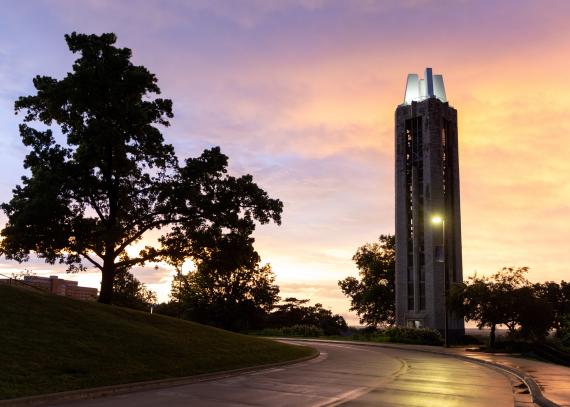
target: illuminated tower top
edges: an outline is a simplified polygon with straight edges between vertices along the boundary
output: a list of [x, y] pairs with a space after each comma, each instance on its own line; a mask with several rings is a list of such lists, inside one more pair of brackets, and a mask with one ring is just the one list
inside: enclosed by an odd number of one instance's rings
[[442, 75], [432, 75], [432, 68], [426, 68], [425, 73], [425, 79], [419, 79], [419, 74], [408, 74], [405, 95], [403, 105], [409, 105], [413, 102], [418, 102], [433, 97], [435, 97], [443, 102], [447, 102], [444, 84]]

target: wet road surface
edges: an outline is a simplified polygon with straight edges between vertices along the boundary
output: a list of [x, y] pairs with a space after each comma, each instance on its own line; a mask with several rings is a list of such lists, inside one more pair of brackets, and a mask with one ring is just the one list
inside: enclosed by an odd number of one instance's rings
[[418, 406], [427, 407], [514, 406], [514, 401], [511, 383], [507, 377], [492, 369], [446, 356], [401, 349], [363, 347], [349, 344], [337, 344], [313, 342], [309, 345], [316, 348], [322, 353], [317, 358], [302, 363], [211, 381], [162, 389], [148, 390], [98, 399], [78, 401], [58, 405], [63, 406], [105, 407], [110, 406], [140, 407], [155, 406], [276, 406]]

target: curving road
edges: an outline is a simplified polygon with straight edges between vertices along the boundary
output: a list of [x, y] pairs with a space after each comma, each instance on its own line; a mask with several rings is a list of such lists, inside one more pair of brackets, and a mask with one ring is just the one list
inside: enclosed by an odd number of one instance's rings
[[514, 401], [511, 383], [507, 377], [492, 369], [446, 356], [400, 349], [364, 347], [347, 344], [337, 344], [313, 342], [309, 345], [316, 348], [322, 353], [315, 359], [301, 363], [212, 381], [156, 390], [149, 390], [99, 399], [62, 404], [61, 406], [105, 407], [110, 406], [138, 407], [155, 406], [296, 406], [428, 406], [441, 407], [462, 406], [514, 406]]

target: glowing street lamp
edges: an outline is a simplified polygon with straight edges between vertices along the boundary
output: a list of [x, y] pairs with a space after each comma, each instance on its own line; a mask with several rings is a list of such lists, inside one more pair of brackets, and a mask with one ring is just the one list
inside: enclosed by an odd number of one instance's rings
[[447, 347], [449, 346], [448, 339], [448, 315], [447, 302], [448, 280], [448, 274], [446, 261], [445, 244], [445, 220], [443, 216], [439, 215], [433, 215], [431, 219], [432, 224], [437, 225], [442, 224], [442, 249], [441, 258], [437, 257], [436, 261], [443, 263], [444, 273], [444, 311], [445, 315], [444, 322], [444, 346]]
[[444, 222], [443, 218], [442, 217], [438, 215], [434, 215], [431, 220], [433, 224], [440, 224]]

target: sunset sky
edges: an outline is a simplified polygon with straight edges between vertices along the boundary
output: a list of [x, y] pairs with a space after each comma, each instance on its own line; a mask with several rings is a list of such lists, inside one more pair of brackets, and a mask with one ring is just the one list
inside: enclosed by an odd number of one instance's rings
[[[199, 155], [203, 149], [218, 144], [229, 157], [232, 174], [251, 173], [260, 186], [284, 202], [283, 226], [263, 225], [256, 230], [256, 248], [276, 273], [282, 296], [309, 298], [343, 314], [353, 325], [358, 319], [348, 312], [349, 303], [337, 287], [337, 280], [358, 273], [351, 259], [357, 247], [394, 230], [394, 111], [403, 98], [407, 73], [422, 73], [427, 65], [444, 77], [448, 100], [458, 110], [460, 154], [464, 275], [491, 273], [504, 266], [530, 266], [529, 278], [534, 281], [570, 279], [570, 23], [570, 1], [395, 0], [330, 0], [12, 1], [0, 0], [0, 201], [6, 202], [23, 172], [22, 162], [26, 152], [16, 129], [22, 117], [14, 115], [13, 104], [16, 97], [33, 93], [32, 78], [37, 74], [63, 78], [74, 60], [62, 36], [73, 31], [88, 33], [116, 32], [119, 45], [133, 49], [133, 61], [157, 74], [163, 96], [173, 100], [175, 118], [164, 134], [181, 158]], [[167, 300], [172, 272], [168, 268], [136, 270], [135, 275]], [[7, 274], [27, 268], [41, 275], [63, 273], [63, 268], [36, 261], [21, 265], [1, 258], [0, 273]], [[77, 279], [82, 285], [99, 286], [99, 273], [86, 273], [62, 277]]]

